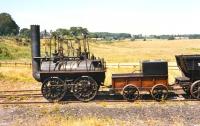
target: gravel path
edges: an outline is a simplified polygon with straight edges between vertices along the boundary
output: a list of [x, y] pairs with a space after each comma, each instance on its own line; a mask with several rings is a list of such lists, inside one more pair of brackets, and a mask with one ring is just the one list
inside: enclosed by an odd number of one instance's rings
[[32, 121], [37, 120], [47, 115], [60, 115], [64, 117], [82, 118], [87, 117], [95, 117], [99, 119], [106, 118], [111, 119], [115, 121], [121, 121], [125, 122], [125, 125], [177, 125], [183, 125], [200, 126], [200, 108], [199, 106], [200, 102], [169, 102], [165, 103], [151, 102], [152, 103], [146, 102], [124, 103], [110, 103], [102, 102], [100, 103], [73, 103], [61, 105], [60, 104], [36, 105], [11, 105], [7, 106], [7, 105], [0, 106], [0, 125], [5, 125], [5, 126], [13, 124], [17, 120], [15, 119], [21, 120], [22, 124], [27, 124], [27, 121]]

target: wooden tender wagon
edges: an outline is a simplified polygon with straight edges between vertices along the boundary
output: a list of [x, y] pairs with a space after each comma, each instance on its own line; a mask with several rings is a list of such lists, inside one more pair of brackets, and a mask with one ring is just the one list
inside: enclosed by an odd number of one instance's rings
[[129, 101], [133, 101], [137, 99], [139, 97], [140, 93], [140, 91], [146, 91], [150, 92], [153, 98], [158, 101], [166, 99], [168, 94], [168, 63], [165, 61], [146, 61], [142, 62], [142, 71], [141, 73], [137, 73], [117, 74], [113, 74], [112, 77], [112, 86], [115, 93], [121, 93], [125, 99]]

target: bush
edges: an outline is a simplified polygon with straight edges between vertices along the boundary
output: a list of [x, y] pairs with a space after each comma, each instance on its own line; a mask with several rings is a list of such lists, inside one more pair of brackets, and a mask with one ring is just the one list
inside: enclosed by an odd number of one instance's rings
[[0, 43], [0, 60], [8, 60], [23, 59], [30, 59], [31, 57], [31, 51], [29, 47], [25, 46], [24, 46], [21, 44], [17, 44], [14, 42], [7, 41], [7, 42], [4, 41]]
[[172, 36], [171, 36], [167, 39], [169, 40], [173, 40], [176, 39]]
[[131, 38], [131, 41], [135, 41], [135, 38]]
[[11, 53], [8, 48], [3, 45], [0, 45], [0, 60], [3, 59], [12, 59], [13, 57]]

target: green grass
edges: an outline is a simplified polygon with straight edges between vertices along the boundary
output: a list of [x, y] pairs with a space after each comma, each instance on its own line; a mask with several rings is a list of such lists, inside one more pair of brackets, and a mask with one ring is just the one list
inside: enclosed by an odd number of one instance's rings
[[0, 59], [1, 61], [10, 60], [14, 60], [21, 61], [30, 60], [31, 58], [31, 53], [30, 53], [31, 51], [30, 46], [25, 46], [16, 44], [16, 42], [9, 40], [3, 40], [1, 41], [0, 42]]

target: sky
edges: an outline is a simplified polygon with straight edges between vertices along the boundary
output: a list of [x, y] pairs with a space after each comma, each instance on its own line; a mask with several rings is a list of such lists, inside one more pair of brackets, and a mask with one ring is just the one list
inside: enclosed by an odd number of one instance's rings
[[141, 34], [146, 35], [155, 34], [159, 35], [164, 34], [200, 34], [200, 0], [0, 0], [0, 13], [5, 12], [9, 13], [20, 27], [21, 28], [29, 28], [31, 24], [39, 24], [41, 27], [41, 29], [54, 30], [58, 28], [69, 28], [73, 26], [77, 26], [86, 27], [91, 32], [117, 32], [115, 33], [124, 32], [134, 34]]

